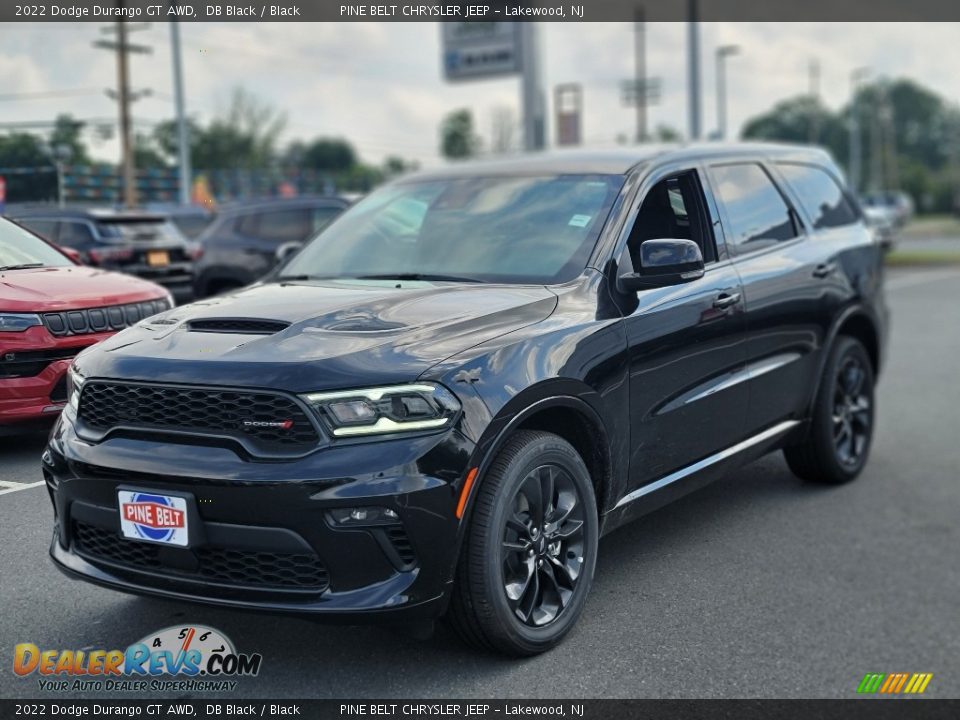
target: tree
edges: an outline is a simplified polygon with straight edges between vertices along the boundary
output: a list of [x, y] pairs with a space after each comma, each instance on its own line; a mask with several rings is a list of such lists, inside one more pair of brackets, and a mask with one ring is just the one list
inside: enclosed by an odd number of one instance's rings
[[475, 135], [472, 114], [469, 109], [458, 109], [445, 116], [440, 126], [441, 146], [441, 154], [448, 159], [462, 159], [474, 156], [479, 149], [480, 139]]
[[[194, 120], [189, 120], [189, 131], [192, 166], [201, 169], [265, 169], [273, 164], [277, 155], [277, 141], [286, 124], [285, 114], [278, 112], [241, 87], [234, 89], [229, 106], [225, 112], [218, 115], [205, 127]], [[176, 124], [171, 120], [158, 125], [154, 131], [154, 138], [160, 151], [168, 158], [175, 161], [178, 149]]]
[[[36, 136], [26, 133], [13, 133], [8, 135], [0, 135], [0, 175], [5, 175], [7, 200], [11, 202], [50, 200], [57, 197], [57, 181], [52, 160], [48, 156], [40, 139]], [[19, 172], [9, 172], [15, 169]]]
[[147, 169], [164, 168], [168, 167], [168, 163], [166, 158], [162, 152], [157, 148], [157, 142], [151, 137], [137, 132], [134, 138], [133, 148], [134, 162], [137, 168]]
[[799, 143], [804, 144], [812, 142], [830, 149], [837, 158], [845, 156], [848, 147], [846, 121], [841, 117], [833, 113], [816, 98], [810, 95], [801, 95], [778, 102], [770, 111], [747, 121], [742, 132], [742, 138], [749, 139]]
[[357, 164], [358, 160], [355, 150], [345, 139], [319, 138], [303, 147], [302, 164], [306, 167], [322, 171], [336, 172], [348, 170]]
[[91, 161], [86, 146], [81, 137], [85, 124], [81, 121], [76, 120], [68, 114], [61, 114], [56, 117], [48, 143], [52, 152], [59, 153], [61, 148], [65, 151], [63, 155], [65, 163], [73, 165], [88, 165]]

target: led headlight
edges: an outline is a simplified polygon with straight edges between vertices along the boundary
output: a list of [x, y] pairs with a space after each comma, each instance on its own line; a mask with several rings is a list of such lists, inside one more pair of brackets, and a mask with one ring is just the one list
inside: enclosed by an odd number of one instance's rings
[[450, 391], [439, 385], [425, 382], [414, 384], [306, 394], [301, 397], [317, 412], [335, 437], [346, 437], [414, 431], [441, 429], [450, 425], [460, 409], [460, 404]]
[[0, 313], [0, 332], [20, 332], [32, 327], [42, 325], [42, 321], [38, 315], [34, 314], [8, 313]]
[[79, 399], [83, 384], [86, 381], [84, 377], [72, 364], [67, 371], [67, 378], [66, 387], [68, 402], [70, 406], [74, 411], [78, 411]]

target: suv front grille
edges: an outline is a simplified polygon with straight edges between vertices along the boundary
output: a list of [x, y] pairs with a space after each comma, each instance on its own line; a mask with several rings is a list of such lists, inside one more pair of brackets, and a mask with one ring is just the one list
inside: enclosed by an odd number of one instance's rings
[[172, 576], [263, 589], [324, 591], [329, 583], [328, 572], [317, 556], [309, 553], [283, 553], [204, 546], [192, 550], [126, 540], [113, 532], [75, 520], [73, 524], [73, 535], [76, 551], [81, 555], [94, 561], [99, 560], [139, 570], [155, 572]]
[[85, 430], [93, 430], [101, 436], [116, 428], [134, 429], [208, 437], [233, 438], [252, 454], [266, 456], [294, 456], [301, 455], [316, 447], [320, 439], [316, 428], [300, 405], [292, 398], [283, 394], [222, 388], [208, 388], [91, 380], [84, 383], [79, 404], [79, 417]]
[[169, 303], [163, 299], [137, 303], [96, 308], [43, 313], [41, 317], [49, 333], [59, 337], [121, 330], [135, 324], [141, 320], [169, 309]]

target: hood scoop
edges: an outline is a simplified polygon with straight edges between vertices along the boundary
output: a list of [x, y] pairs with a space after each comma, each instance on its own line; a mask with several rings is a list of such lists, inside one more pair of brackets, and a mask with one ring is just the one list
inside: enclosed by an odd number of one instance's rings
[[208, 318], [206, 319], [197, 319], [189, 321], [187, 325], [188, 330], [194, 332], [220, 333], [227, 334], [245, 334], [270, 335], [283, 331], [291, 324], [283, 321], [252, 318]]

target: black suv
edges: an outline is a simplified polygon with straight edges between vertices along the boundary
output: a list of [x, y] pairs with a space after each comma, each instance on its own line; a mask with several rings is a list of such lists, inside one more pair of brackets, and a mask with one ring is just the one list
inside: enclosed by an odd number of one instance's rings
[[10, 214], [12, 219], [54, 244], [64, 248], [83, 264], [135, 275], [162, 285], [178, 302], [192, 299], [194, 263], [200, 252], [199, 246], [187, 239], [165, 215], [146, 212], [85, 209], [36, 208]]
[[197, 238], [205, 251], [198, 265], [194, 288], [196, 297], [201, 298], [235, 289], [249, 284], [261, 278], [277, 265], [278, 261], [298, 250], [304, 243], [344, 210], [350, 204], [343, 198], [326, 196], [303, 196], [289, 199], [266, 199], [226, 207], [220, 210], [215, 219]]
[[767, 452], [782, 449], [794, 473], [810, 481], [841, 484], [858, 476], [867, 460], [874, 421], [874, 382], [882, 363], [885, 324], [881, 256], [828, 155], [799, 147], [715, 144], [670, 149], [634, 148], [610, 154], [549, 154], [487, 164], [465, 164], [395, 182], [357, 203], [271, 276], [249, 288], [154, 316], [81, 354], [73, 364], [70, 405], [52, 434], [42, 467], [57, 513], [51, 556], [66, 573], [112, 588], [235, 607], [304, 613], [345, 621], [434, 619], [445, 612], [466, 640], [516, 656], [537, 653], [557, 644], [580, 616], [592, 582], [599, 536]]

